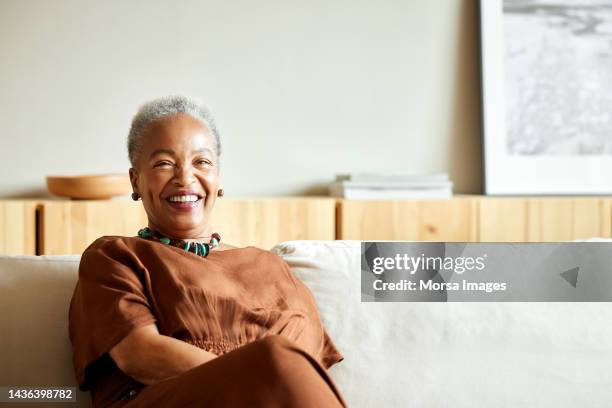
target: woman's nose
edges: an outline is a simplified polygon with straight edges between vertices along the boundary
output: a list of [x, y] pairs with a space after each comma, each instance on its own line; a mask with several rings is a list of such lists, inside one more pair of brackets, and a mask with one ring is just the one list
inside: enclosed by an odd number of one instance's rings
[[195, 178], [192, 167], [185, 165], [187, 166], [177, 166], [176, 171], [175, 178], [176, 182], [180, 183], [180, 185], [187, 186], [192, 185], [195, 180]]

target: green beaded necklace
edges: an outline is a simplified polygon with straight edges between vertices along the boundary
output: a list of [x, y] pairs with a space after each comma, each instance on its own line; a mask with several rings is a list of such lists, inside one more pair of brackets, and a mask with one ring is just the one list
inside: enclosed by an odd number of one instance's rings
[[218, 247], [221, 240], [219, 233], [213, 233], [209, 243], [189, 242], [179, 239], [174, 239], [166, 237], [157, 232], [146, 227], [139, 230], [137, 235], [141, 238], [156, 241], [168, 245], [174, 246], [183, 249], [187, 252], [191, 252], [198, 256], [205, 257], [211, 252], [213, 248]]

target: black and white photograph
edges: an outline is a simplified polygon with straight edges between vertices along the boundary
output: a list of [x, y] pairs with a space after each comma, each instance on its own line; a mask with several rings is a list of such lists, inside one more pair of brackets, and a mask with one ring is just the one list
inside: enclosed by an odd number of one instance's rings
[[612, 41], [612, 1], [577, 0], [495, 0], [481, 2], [481, 58], [483, 74], [483, 113], [485, 157], [485, 191], [490, 194], [583, 194], [612, 193], [612, 184], [604, 176], [612, 167]]
[[508, 123], [507, 144], [508, 152], [513, 155], [589, 155], [612, 154], [612, 52], [612, 2], [580, 1], [573, 0], [545, 1], [505, 0], [503, 13], [505, 48], [506, 119]]

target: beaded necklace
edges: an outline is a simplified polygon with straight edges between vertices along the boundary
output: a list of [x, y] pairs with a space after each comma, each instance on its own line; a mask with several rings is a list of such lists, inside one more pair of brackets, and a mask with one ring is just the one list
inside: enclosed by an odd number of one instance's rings
[[155, 241], [180, 248], [187, 252], [191, 252], [198, 256], [205, 257], [211, 252], [213, 248], [218, 247], [221, 240], [219, 233], [213, 233], [209, 243], [189, 242], [179, 239], [174, 239], [166, 237], [155, 231], [146, 227], [139, 230], [137, 235], [141, 238]]

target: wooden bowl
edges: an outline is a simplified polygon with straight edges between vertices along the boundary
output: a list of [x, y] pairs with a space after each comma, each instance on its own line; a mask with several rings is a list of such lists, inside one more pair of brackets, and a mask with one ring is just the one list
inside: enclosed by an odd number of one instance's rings
[[103, 174], [99, 175], [63, 176], [46, 176], [47, 189], [52, 194], [73, 199], [88, 200], [98, 200], [109, 199], [114, 196], [125, 195], [131, 192], [131, 186], [128, 174]]

